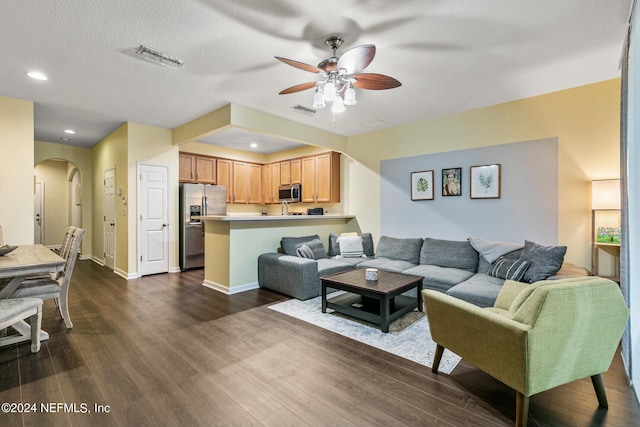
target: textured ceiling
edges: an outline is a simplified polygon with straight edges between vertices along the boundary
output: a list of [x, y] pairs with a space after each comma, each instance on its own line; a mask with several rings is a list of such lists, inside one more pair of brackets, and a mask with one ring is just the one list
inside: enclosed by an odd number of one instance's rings
[[[231, 102], [342, 135], [351, 135], [619, 77], [619, 59], [632, 0], [407, 0], [400, 2], [377, 0], [306, 1], [294, 0], [251, 1], [173, 0], [67, 0], [63, 1], [3, 0], [0, 16], [0, 95], [35, 101], [35, 139], [91, 147], [125, 121], [174, 128]], [[333, 119], [327, 108], [309, 116], [291, 108], [296, 105], [311, 106], [313, 90], [281, 96], [277, 92], [292, 85], [315, 80], [315, 75], [286, 65], [273, 59], [277, 55], [314, 65], [331, 55], [323, 41], [329, 34], [341, 34], [347, 40], [337, 54], [362, 44], [376, 44], [377, 55], [366, 71], [390, 75], [402, 82], [401, 88], [383, 91], [357, 91], [358, 103]], [[185, 60], [180, 70], [161, 67], [131, 56], [141, 43]], [[45, 83], [26, 78], [25, 72], [37, 69], [50, 77]], [[61, 132], [70, 127], [78, 133], [68, 137]]]

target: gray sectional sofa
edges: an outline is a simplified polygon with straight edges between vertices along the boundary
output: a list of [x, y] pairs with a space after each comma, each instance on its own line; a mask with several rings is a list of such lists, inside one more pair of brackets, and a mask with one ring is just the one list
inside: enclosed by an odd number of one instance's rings
[[[261, 254], [258, 259], [258, 280], [260, 286], [303, 300], [318, 296], [321, 291], [320, 277], [357, 268], [372, 268], [423, 276], [423, 288], [436, 290], [467, 301], [481, 307], [492, 306], [506, 278], [514, 279], [511, 275], [516, 268], [521, 267], [526, 275], [515, 279], [527, 281], [589, 275], [586, 270], [563, 262], [565, 247], [545, 247], [526, 241], [522, 248], [514, 249], [514, 244], [473, 240], [456, 241], [428, 238], [401, 238], [381, 236], [375, 251], [371, 234], [363, 233], [361, 237], [364, 257], [341, 257], [337, 234], [330, 234], [328, 251], [326, 251], [319, 236], [286, 237], [281, 240], [281, 252]], [[312, 258], [299, 257], [298, 248], [304, 245], [312, 249]]]

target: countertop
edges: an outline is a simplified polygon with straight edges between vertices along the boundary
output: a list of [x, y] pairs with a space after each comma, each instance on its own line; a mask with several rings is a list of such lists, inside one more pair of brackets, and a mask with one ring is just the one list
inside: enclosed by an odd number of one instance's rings
[[330, 214], [322, 215], [308, 215], [303, 215], [219, 215], [197, 216], [193, 219], [200, 219], [204, 221], [242, 222], [259, 222], [282, 221], [297, 221], [320, 220], [334, 220], [338, 219], [349, 220], [355, 218], [355, 215]]

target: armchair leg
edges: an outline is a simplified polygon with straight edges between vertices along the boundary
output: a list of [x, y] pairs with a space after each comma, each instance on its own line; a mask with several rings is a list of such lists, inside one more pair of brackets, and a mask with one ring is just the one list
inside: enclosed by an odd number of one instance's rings
[[592, 383], [599, 403], [599, 407], [608, 408], [608, 403], [603, 379], [602, 374], [598, 374], [591, 377]]
[[530, 397], [516, 391], [516, 427], [527, 427], [529, 408], [529, 403]]
[[442, 358], [444, 350], [444, 347], [438, 344], [437, 344], [433, 362], [432, 371], [432, 372], [437, 374], [438, 372], [438, 368]]

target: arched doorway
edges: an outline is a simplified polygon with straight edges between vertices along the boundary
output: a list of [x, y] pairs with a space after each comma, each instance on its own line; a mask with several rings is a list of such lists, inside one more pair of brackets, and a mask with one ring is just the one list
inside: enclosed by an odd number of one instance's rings
[[82, 177], [80, 171], [76, 165], [66, 160], [60, 159], [47, 159], [37, 164], [34, 168], [35, 189], [34, 220], [35, 241], [53, 248], [59, 247], [67, 227], [71, 225], [82, 228]]

